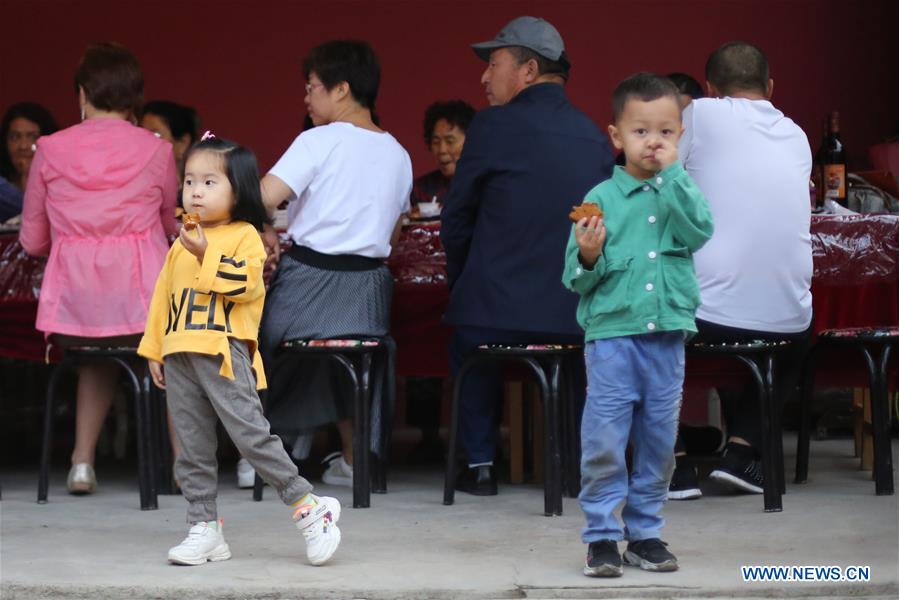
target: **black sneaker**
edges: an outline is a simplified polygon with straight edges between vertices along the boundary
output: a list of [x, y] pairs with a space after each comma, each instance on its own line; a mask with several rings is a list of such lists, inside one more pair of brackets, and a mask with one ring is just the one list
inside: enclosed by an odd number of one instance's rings
[[747, 447], [734, 449], [735, 444], [728, 444], [722, 457], [721, 465], [710, 473], [709, 477], [734, 489], [745, 492], [759, 494], [763, 493], [764, 478], [762, 472], [761, 461], [753, 456], [751, 448]]
[[666, 543], [657, 538], [653, 538], [629, 543], [624, 554], [624, 563], [630, 566], [636, 566], [644, 570], [661, 572], [666, 571], [673, 571], [678, 569], [677, 559], [666, 547]]
[[697, 473], [695, 467], [691, 464], [678, 464], [675, 469], [671, 480], [669, 484], [669, 488], [667, 496], [669, 500], [682, 500], [697, 499], [701, 497], [702, 493], [699, 487]]
[[618, 577], [622, 575], [622, 560], [617, 547], [617, 542], [613, 540], [599, 540], [601, 541], [589, 543], [585, 566], [583, 572], [586, 576], [595, 577]]

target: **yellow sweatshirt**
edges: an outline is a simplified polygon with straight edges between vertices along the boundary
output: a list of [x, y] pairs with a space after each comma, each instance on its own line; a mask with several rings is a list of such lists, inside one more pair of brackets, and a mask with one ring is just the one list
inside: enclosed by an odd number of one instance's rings
[[247, 342], [257, 380], [257, 389], [266, 389], [266, 383], [257, 341], [265, 294], [262, 275], [266, 254], [259, 234], [254, 227], [242, 220], [204, 230], [208, 245], [202, 263], [177, 240], [169, 250], [164, 267], [158, 278], [149, 310], [145, 332], [137, 354], [161, 363], [167, 355], [180, 352], [189, 352], [223, 356], [220, 375], [234, 380], [228, 339], [233, 338]]

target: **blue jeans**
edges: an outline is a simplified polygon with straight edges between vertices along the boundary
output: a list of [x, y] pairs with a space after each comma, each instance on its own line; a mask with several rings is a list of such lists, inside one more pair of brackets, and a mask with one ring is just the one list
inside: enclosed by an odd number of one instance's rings
[[[588, 388], [582, 423], [582, 490], [578, 498], [587, 521], [581, 537], [586, 544], [605, 539], [635, 541], [660, 537], [665, 522], [659, 513], [667, 498], [668, 485], [674, 468], [674, 450], [684, 375], [684, 333], [679, 331], [604, 339], [588, 343], [585, 348]], [[632, 448], [632, 471], [629, 482], [625, 456], [629, 438]], [[613, 512], [623, 503], [623, 528]]]

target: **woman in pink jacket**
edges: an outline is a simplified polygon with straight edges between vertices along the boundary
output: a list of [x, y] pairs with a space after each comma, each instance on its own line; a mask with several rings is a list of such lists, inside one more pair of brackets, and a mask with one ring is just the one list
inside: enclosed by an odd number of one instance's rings
[[[50, 343], [61, 345], [136, 345], [144, 329], [148, 305], [168, 248], [166, 235], [176, 233], [175, 209], [178, 183], [171, 145], [133, 124], [143, 93], [143, 76], [137, 60], [126, 48], [113, 44], [98, 44], [88, 48], [74, 77], [81, 108], [82, 123], [39, 139], [26, 187], [20, 242], [29, 254], [49, 256], [40, 293], [36, 327], [45, 333]], [[80, 368], [78, 381], [75, 446], [67, 484], [71, 493], [93, 493], [97, 482], [93, 468], [96, 442], [113, 398], [118, 376], [115, 366], [100, 363]]]

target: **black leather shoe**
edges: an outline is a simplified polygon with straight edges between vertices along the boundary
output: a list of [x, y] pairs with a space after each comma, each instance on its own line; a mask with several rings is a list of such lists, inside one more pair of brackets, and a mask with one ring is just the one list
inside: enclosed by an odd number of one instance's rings
[[495, 472], [493, 466], [485, 465], [471, 468], [463, 468], [461, 472], [457, 475], [455, 489], [464, 492], [478, 496], [492, 496], [497, 495], [497, 484]]

